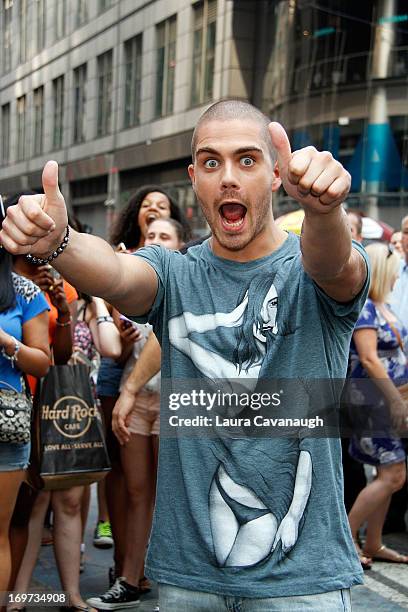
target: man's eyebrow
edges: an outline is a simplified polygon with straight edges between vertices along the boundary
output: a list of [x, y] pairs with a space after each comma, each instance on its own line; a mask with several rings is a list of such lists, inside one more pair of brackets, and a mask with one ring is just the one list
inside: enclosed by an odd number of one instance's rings
[[[242, 154], [252, 152], [257, 152], [263, 155], [263, 150], [259, 147], [255, 145], [249, 145], [247, 146], [241, 147], [233, 151], [234, 155]], [[200, 147], [196, 152], [196, 156], [204, 153], [216, 155], [221, 154], [217, 150], [211, 147]]]
[[234, 154], [242, 154], [252, 152], [257, 152], [261, 154], [263, 154], [263, 150], [260, 147], [253, 145], [249, 146], [242, 147], [234, 151]]
[[204, 153], [208, 153], [212, 154], [217, 155], [219, 154], [217, 150], [210, 147], [202, 147], [198, 149], [197, 148], [196, 155], [197, 156]]

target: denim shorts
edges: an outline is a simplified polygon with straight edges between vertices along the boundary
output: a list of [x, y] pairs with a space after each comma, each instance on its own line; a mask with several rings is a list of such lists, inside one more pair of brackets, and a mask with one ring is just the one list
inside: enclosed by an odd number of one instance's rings
[[272, 598], [252, 598], [230, 597], [204, 592], [192, 591], [167, 584], [160, 583], [159, 588], [159, 602], [160, 612], [351, 612], [351, 600], [350, 589], [343, 589], [310, 595], [278, 597]]
[[0, 442], [0, 472], [12, 471], [25, 469], [28, 467], [30, 454], [30, 442], [24, 443], [8, 443]]
[[97, 397], [115, 397], [119, 395], [119, 388], [124, 368], [123, 364], [117, 364], [113, 359], [103, 358], [102, 357], [98, 373], [97, 384]]

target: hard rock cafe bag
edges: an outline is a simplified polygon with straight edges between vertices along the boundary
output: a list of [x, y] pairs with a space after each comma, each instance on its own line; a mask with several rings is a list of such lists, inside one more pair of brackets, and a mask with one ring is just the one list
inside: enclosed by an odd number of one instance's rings
[[73, 486], [86, 485], [102, 479], [110, 469], [110, 464], [106, 446], [103, 423], [93, 395], [89, 379], [89, 370], [84, 364], [52, 366], [46, 376], [42, 379], [37, 393], [34, 429], [32, 440], [31, 479], [35, 486], [48, 490], [65, 489]]

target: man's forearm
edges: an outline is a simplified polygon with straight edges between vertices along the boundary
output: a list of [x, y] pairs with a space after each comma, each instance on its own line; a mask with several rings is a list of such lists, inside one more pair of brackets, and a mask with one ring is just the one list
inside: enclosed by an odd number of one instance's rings
[[351, 234], [347, 219], [342, 207], [338, 207], [326, 214], [306, 213], [302, 231], [301, 246], [304, 269], [323, 290], [329, 296], [339, 302], [349, 302], [360, 292], [366, 280], [367, 274], [367, 267], [362, 255], [356, 249], [352, 247]]
[[304, 268], [315, 281], [330, 279], [340, 274], [349, 261], [352, 251], [351, 234], [346, 214], [342, 206], [338, 206], [325, 215], [306, 211], [302, 229], [301, 246]]
[[50, 263], [77, 289], [89, 295], [98, 296], [115, 306], [122, 312], [133, 314], [143, 314], [151, 307], [157, 290], [157, 278], [152, 268], [146, 263], [130, 255], [115, 253], [109, 244], [101, 238], [71, 230], [69, 243], [64, 252]]
[[115, 289], [120, 272], [120, 267], [116, 255], [110, 245], [102, 239], [92, 235], [79, 233], [70, 228], [69, 242], [65, 251], [50, 263], [62, 274], [62, 276], [76, 288], [90, 295], [102, 295], [110, 302], [110, 298], [116, 293]]

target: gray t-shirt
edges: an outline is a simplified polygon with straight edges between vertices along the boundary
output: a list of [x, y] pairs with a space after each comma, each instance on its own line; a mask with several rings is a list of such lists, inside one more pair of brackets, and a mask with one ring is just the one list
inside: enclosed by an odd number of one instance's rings
[[[220, 436], [212, 429], [212, 436], [162, 435], [160, 442], [159, 479], [153, 528], [146, 565], [146, 573], [155, 580], [189, 589], [242, 597], [273, 597], [311, 594], [349, 587], [362, 582], [362, 570], [355, 551], [343, 502], [343, 488], [340, 441], [336, 438], [309, 438]], [[162, 378], [164, 383], [185, 379], [240, 379], [249, 389], [256, 378], [329, 379], [345, 377], [351, 333], [368, 291], [368, 281], [358, 297], [348, 304], [339, 304], [325, 294], [303, 270], [298, 236], [290, 233], [283, 245], [271, 255], [254, 261], [241, 263], [214, 256], [209, 241], [192, 248], [184, 255], [155, 246], [139, 250], [136, 255], [149, 263], [157, 273], [159, 284], [158, 293], [148, 318], [162, 346]], [[161, 425], [169, 420], [168, 395], [162, 394]]]

